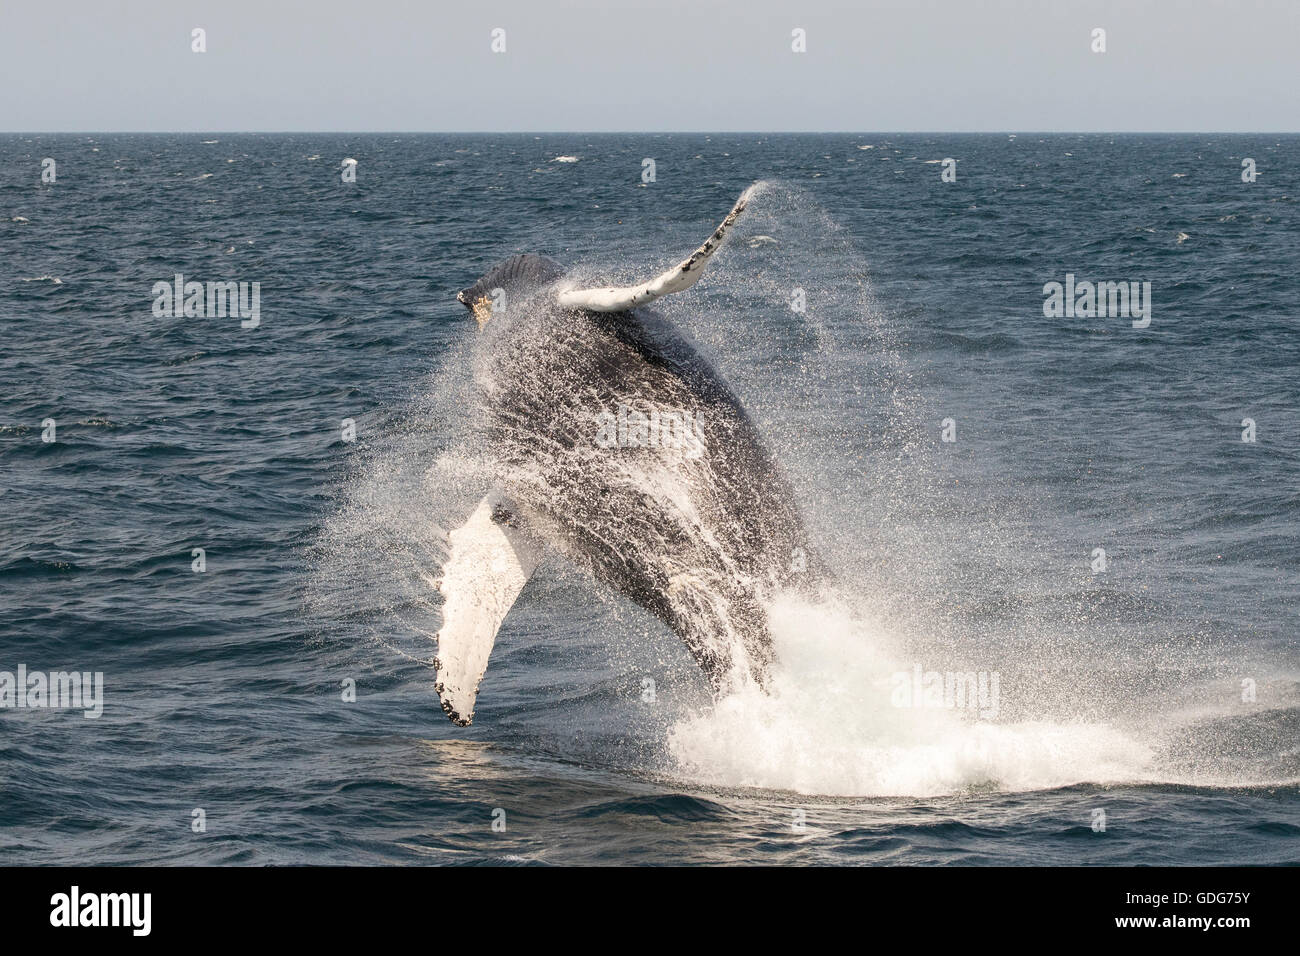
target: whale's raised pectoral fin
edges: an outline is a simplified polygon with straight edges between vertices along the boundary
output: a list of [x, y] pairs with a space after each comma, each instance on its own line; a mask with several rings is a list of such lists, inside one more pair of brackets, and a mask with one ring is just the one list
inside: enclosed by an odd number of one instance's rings
[[558, 294], [558, 302], [562, 307], [602, 312], [625, 311], [643, 305], [667, 295], [688, 289], [699, 279], [712, 256], [720, 246], [756, 191], [757, 184], [746, 189], [714, 233], [687, 259], [650, 281], [632, 286], [583, 289], [563, 289]]
[[443, 710], [453, 722], [463, 727], [471, 723], [479, 686], [491, 652], [498, 629], [540, 560], [540, 549], [522, 528], [515, 507], [495, 491], [483, 499], [465, 524], [449, 534], [450, 550], [439, 587], [444, 596], [442, 627], [437, 634], [436, 687]]

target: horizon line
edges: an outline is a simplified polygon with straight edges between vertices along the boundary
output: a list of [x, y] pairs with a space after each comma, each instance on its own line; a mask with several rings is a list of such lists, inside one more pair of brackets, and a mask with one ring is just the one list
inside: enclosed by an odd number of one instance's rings
[[751, 135], [774, 136], [809, 135], [880, 136], [887, 135], [1278, 135], [1283, 136], [1300, 135], [1300, 130], [1111, 130], [1098, 129], [1066, 130], [1009, 129], [998, 130], [657, 130], [640, 131], [632, 130], [387, 130], [381, 129], [331, 130], [260, 129], [238, 130], [0, 130], [2, 136], [33, 135], [436, 135], [459, 136], [482, 135], [521, 136], [562, 135], [614, 136], [679, 135]]

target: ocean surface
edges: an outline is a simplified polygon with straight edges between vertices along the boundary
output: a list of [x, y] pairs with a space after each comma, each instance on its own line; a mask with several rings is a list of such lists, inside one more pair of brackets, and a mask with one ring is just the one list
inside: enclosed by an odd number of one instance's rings
[[[71, 709], [0, 708], [0, 864], [1300, 864], [1300, 137], [1269, 135], [1023, 135], [2, 135], [0, 144], [0, 672], [103, 672], [102, 716]], [[647, 278], [691, 252], [751, 181], [765, 184], [699, 285], [657, 305], [725, 375], [758, 424], [839, 584], [815, 603], [781, 599], [769, 608], [779, 658], [770, 688], [715, 699], [681, 644], [661, 623], [551, 555], [500, 631], [471, 727], [452, 726], [432, 689], [443, 539], [486, 490], [472, 413], [476, 324], [454, 296], [508, 254], [545, 252], [596, 284]], [[155, 315], [155, 285], [181, 273], [187, 280], [259, 283], [260, 325], [244, 329], [238, 317]], [[1123, 315], [1045, 315], [1045, 285], [1079, 281], [1150, 283], [1149, 326]], [[997, 696], [978, 709], [897, 697], [932, 672], [996, 680]]]

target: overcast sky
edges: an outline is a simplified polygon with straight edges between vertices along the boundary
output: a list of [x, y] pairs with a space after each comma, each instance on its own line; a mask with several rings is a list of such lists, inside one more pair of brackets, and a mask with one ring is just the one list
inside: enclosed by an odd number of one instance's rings
[[[314, 0], [0, 0], [0, 130], [9, 131], [1003, 131], [1300, 131], [1300, 0], [756, 0], [464, 0]], [[206, 30], [207, 53], [191, 53], [191, 30]], [[1105, 28], [1107, 52], [1092, 53], [1092, 30]], [[793, 29], [806, 30], [806, 53], [791, 52]], [[491, 52], [493, 28], [505, 29], [505, 53]]]

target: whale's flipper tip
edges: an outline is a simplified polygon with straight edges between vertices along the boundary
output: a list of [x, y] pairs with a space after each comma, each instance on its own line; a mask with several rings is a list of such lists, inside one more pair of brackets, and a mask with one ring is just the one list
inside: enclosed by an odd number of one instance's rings
[[462, 716], [453, 706], [450, 699], [450, 695], [444, 696], [447, 692], [444, 685], [440, 683], [434, 686], [441, 698], [441, 707], [443, 711], [454, 724], [461, 727], [469, 726], [473, 722], [474, 711], [470, 710], [467, 716]]
[[761, 180], [752, 184], [744, 190], [722, 222], [706, 241], [687, 259], [650, 281], [633, 286], [584, 289], [569, 288], [558, 292], [558, 302], [562, 307], [600, 312], [613, 312], [626, 311], [651, 302], [664, 296], [689, 289], [701, 276], [708, 263], [762, 184]]

